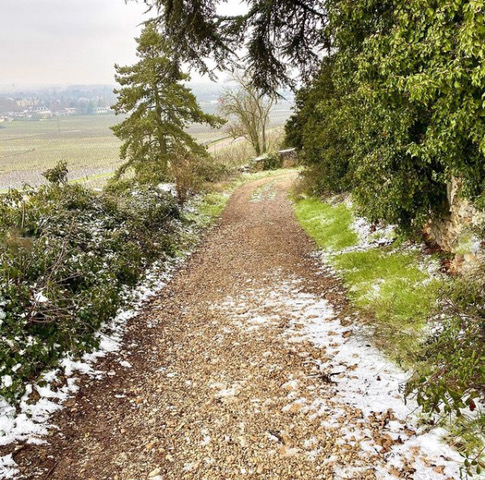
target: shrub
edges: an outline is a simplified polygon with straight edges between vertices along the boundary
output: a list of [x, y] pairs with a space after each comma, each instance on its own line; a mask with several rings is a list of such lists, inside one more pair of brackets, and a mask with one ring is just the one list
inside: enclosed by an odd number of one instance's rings
[[315, 178], [315, 190], [339, 191], [351, 189], [361, 212], [372, 221], [380, 219], [398, 225], [407, 232], [419, 231], [430, 215], [441, 216], [446, 208], [446, 188], [453, 175], [463, 180], [463, 195], [474, 201], [483, 196], [485, 181], [485, 120], [483, 96], [485, 72], [479, 68], [485, 51], [483, 40], [485, 21], [482, 3], [469, 0], [412, 1], [406, 2], [369, 0], [352, 2], [336, 0], [326, 2], [328, 21], [324, 32], [331, 43], [330, 55], [322, 60], [322, 68], [318, 75], [298, 93], [295, 114], [287, 125], [287, 141], [301, 150], [304, 163], [309, 166], [309, 175]]
[[182, 150], [178, 150], [172, 159], [171, 166], [171, 170], [175, 185], [179, 202], [181, 206], [187, 201], [189, 197], [201, 191], [205, 183], [219, 181], [228, 173], [228, 169], [223, 164], [216, 161], [210, 156], [196, 158], [189, 152]]
[[[418, 403], [424, 411], [437, 421], [455, 416], [455, 420], [452, 426], [455, 436], [461, 439], [457, 443], [467, 458], [466, 467], [470, 471], [483, 469], [483, 426], [485, 422], [485, 415], [478, 411], [478, 405], [484, 403], [485, 396], [485, 279], [482, 271], [473, 275], [457, 279], [454, 284], [442, 292], [442, 301], [446, 309], [444, 318], [434, 322], [435, 329], [423, 344], [416, 369], [406, 388], [407, 396], [415, 395]], [[466, 412], [473, 413], [472, 418]]]
[[421, 353], [421, 364], [408, 386], [409, 393], [417, 388], [419, 402], [428, 413], [444, 411], [461, 415], [461, 409], [474, 406], [474, 397], [485, 397], [485, 366], [483, 362], [485, 357], [485, 282], [482, 275], [477, 277], [457, 279], [452, 288], [445, 290], [442, 295], [442, 300], [447, 307], [445, 317], [423, 345]]
[[350, 186], [351, 177], [349, 161], [351, 156], [346, 131], [350, 117], [339, 111], [345, 106], [337, 93], [333, 80], [335, 59], [331, 56], [323, 60], [320, 72], [311, 84], [299, 91], [296, 96], [296, 110], [285, 126], [286, 137], [285, 142], [287, 146], [297, 148], [299, 158], [307, 168], [303, 175], [310, 180], [308, 193], [316, 195], [331, 192], [339, 193], [348, 190]]
[[54, 167], [45, 171], [42, 175], [51, 183], [58, 184], [67, 182], [68, 169], [67, 168], [67, 162], [63, 161], [64, 162], [60, 162]]
[[276, 170], [280, 168], [281, 168], [281, 159], [278, 153], [269, 153], [264, 157], [263, 164], [263, 170], [265, 171], [272, 170]]
[[0, 345], [0, 394], [11, 400], [17, 399], [22, 392], [25, 381], [35, 378], [42, 370], [55, 364], [68, 351], [78, 356], [97, 347], [96, 331], [102, 323], [113, 317], [126, 300], [126, 289], [135, 286], [146, 268], [156, 261], [175, 253], [175, 245], [180, 231], [179, 211], [173, 196], [148, 186], [120, 188], [116, 195], [110, 192], [99, 195], [78, 185], [64, 184], [57, 175], [53, 184], [34, 189], [14, 190], [0, 198], [0, 334], [2, 338]]

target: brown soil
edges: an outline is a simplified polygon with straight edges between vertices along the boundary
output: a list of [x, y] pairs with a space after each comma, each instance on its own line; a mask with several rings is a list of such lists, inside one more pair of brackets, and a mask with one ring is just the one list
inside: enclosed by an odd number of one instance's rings
[[[393, 441], [384, 435], [386, 419], [364, 420], [365, 426], [380, 448], [363, 453], [358, 441], [339, 442], [345, 426], [322, 427], [322, 415], [309, 415], [294, 399], [304, 395], [311, 403], [315, 398], [326, 399], [331, 406], [335, 391], [333, 378], [315, 375], [315, 362], [325, 356], [325, 348], [317, 348], [308, 342], [290, 343], [280, 334], [290, 324], [283, 305], [266, 306], [263, 301], [287, 279], [300, 279], [299, 291], [327, 299], [338, 308], [339, 318], [348, 322], [350, 308], [336, 279], [320, 270], [311, 255], [314, 245], [295, 221], [287, 194], [296, 174], [286, 175], [259, 180], [241, 187], [233, 196], [219, 225], [213, 229], [197, 251], [144, 313], [132, 321], [128, 327], [123, 355], [133, 368], [123, 368], [117, 359], [107, 359], [99, 366], [111, 374], [101, 381], [83, 379], [80, 391], [52, 421], [60, 430], [53, 430], [47, 445], [22, 447], [14, 457], [26, 478], [48, 478], [53, 480], [230, 479], [249, 478], [272, 479], [380, 479], [376, 467], [385, 467], [385, 456]], [[275, 319], [271, 323], [250, 328], [244, 322], [248, 315], [262, 313]], [[362, 412], [343, 404], [346, 425], [362, 421]], [[411, 469], [389, 472], [404, 478], [413, 478]], [[357, 468], [355, 474], [343, 477], [338, 472], [348, 466]]]

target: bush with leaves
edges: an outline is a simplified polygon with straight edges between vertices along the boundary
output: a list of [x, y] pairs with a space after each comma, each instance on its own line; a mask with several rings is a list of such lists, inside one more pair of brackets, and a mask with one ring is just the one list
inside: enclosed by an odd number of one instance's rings
[[173, 255], [181, 230], [178, 207], [172, 195], [160, 191], [153, 187], [119, 188], [116, 193], [97, 194], [80, 186], [57, 182], [37, 189], [13, 190], [0, 198], [0, 337], [0, 395], [14, 401], [22, 392], [24, 382], [35, 378], [42, 370], [53, 365], [67, 352], [77, 356], [95, 348], [98, 340], [95, 333], [102, 323], [113, 317], [126, 300], [126, 291], [137, 284], [146, 268], [156, 261]]
[[415, 396], [419, 405], [437, 421], [448, 418], [452, 415], [456, 417], [453, 427], [455, 435], [460, 439], [462, 450], [467, 459], [466, 464], [469, 473], [482, 470], [485, 466], [483, 455], [485, 444], [483, 440], [483, 429], [485, 425], [485, 415], [477, 407], [485, 401], [485, 278], [482, 272], [458, 279], [443, 293], [442, 303], [445, 308], [445, 320], [440, 319], [434, 332], [422, 346], [416, 370], [406, 387], [406, 395]]
[[349, 118], [341, 110], [346, 107], [341, 101], [336, 91], [333, 78], [334, 70], [334, 57], [327, 57], [322, 63], [320, 73], [311, 84], [299, 91], [296, 96], [296, 112], [290, 118], [285, 127], [286, 137], [285, 142], [288, 146], [298, 148], [300, 161], [307, 167], [303, 175], [311, 179], [310, 186], [311, 193], [317, 195], [330, 191], [338, 193], [350, 189], [351, 174], [349, 162], [351, 155], [346, 134]]
[[68, 170], [66, 161], [60, 162], [54, 167], [45, 171], [43, 175], [50, 183], [59, 184], [67, 182]]
[[433, 216], [441, 216], [447, 209], [446, 188], [453, 175], [463, 180], [463, 194], [479, 204], [485, 188], [485, 105], [484, 100], [485, 74], [481, 65], [485, 56], [483, 1], [453, 0], [399, 2], [395, 0], [349, 2], [345, 0], [330, 0], [325, 3], [328, 16], [326, 35], [332, 44], [330, 57], [324, 58], [321, 73], [297, 97], [297, 112], [289, 124], [288, 140], [301, 149], [317, 188], [333, 190], [351, 189], [362, 214], [373, 220], [381, 219], [399, 225], [403, 230], [417, 231]]
[[264, 171], [275, 170], [280, 169], [282, 165], [281, 158], [279, 154], [275, 152], [276, 153], [270, 153], [265, 156], [263, 162], [263, 169]]

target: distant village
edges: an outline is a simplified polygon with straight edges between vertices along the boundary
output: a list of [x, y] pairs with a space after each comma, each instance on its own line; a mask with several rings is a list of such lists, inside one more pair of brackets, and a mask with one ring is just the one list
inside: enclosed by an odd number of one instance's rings
[[57, 89], [43, 89], [36, 91], [20, 92], [5, 94], [0, 93], [0, 123], [18, 120], [25, 120], [38, 121], [52, 118], [79, 115], [103, 115], [114, 114], [110, 107], [116, 100], [111, 87], [107, 86], [95, 87], [80, 88], [70, 87], [61, 90]]
[[54, 111], [44, 106], [38, 107], [30, 107], [24, 110], [8, 112], [0, 115], [0, 122], [7, 122], [17, 120], [39, 120], [57, 117], [62, 117], [76, 115], [84, 115], [113, 114], [112, 110], [108, 107], [94, 107], [85, 113], [81, 113], [80, 109], [73, 107], [66, 107], [58, 111]]
[[[63, 117], [79, 115], [114, 115], [114, 111], [110, 107], [116, 103], [116, 96], [113, 91], [114, 87], [109, 85], [90, 85], [82, 86], [57, 87], [33, 89], [27, 91], [3, 92], [0, 86], [0, 123], [18, 120], [38, 121], [58, 117]], [[219, 84], [199, 83], [195, 82], [190, 85], [202, 109], [207, 113], [217, 113], [218, 101], [224, 86]], [[282, 98], [286, 99], [280, 101], [274, 110], [289, 110], [294, 101], [293, 93], [289, 91], [282, 91]]]

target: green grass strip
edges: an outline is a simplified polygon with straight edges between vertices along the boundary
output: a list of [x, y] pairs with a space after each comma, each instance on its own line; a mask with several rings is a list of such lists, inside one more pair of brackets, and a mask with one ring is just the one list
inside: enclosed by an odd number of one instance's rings
[[343, 280], [352, 301], [366, 316], [375, 328], [374, 340], [377, 346], [382, 349], [395, 361], [405, 366], [411, 364], [419, 348], [419, 343], [423, 336], [426, 319], [435, 310], [439, 289], [444, 285], [442, 281], [433, 278], [419, 267], [420, 253], [393, 246], [376, 247], [363, 251], [347, 251], [343, 249], [358, 245], [358, 234], [351, 228], [354, 216], [350, 208], [343, 203], [333, 205], [314, 198], [298, 201], [295, 205], [295, 212], [298, 220], [308, 235], [314, 239], [318, 246], [329, 254], [330, 261]]
[[314, 239], [319, 247], [326, 250], [335, 251], [348, 247], [357, 245], [358, 241], [358, 236], [356, 232], [352, 230], [351, 226], [353, 219], [352, 213], [344, 204], [332, 205], [323, 202], [316, 198], [312, 198], [299, 201], [295, 205], [296, 215], [300, 223], [308, 235]]

